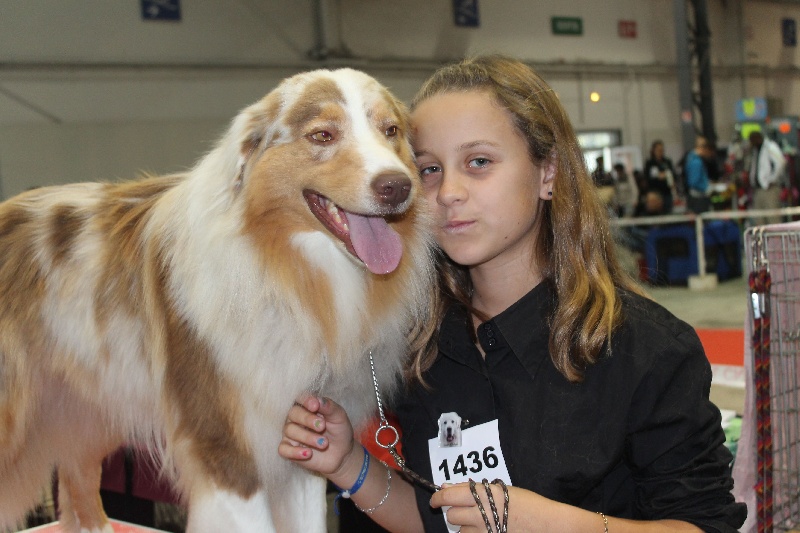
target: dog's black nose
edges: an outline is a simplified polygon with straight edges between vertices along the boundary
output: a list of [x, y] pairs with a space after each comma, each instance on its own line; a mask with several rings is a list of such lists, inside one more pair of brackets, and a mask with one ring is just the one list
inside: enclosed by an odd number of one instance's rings
[[411, 188], [411, 181], [406, 175], [391, 173], [393, 174], [383, 174], [377, 177], [372, 183], [372, 187], [375, 192], [380, 203], [388, 206], [395, 207], [403, 202], [408, 198]]

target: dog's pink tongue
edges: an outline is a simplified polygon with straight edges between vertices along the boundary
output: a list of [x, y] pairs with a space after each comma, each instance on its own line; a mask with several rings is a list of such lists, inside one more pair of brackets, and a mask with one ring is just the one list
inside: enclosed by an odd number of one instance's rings
[[358, 256], [372, 273], [379, 274], [388, 274], [396, 269], [402, 256], [402, 244], [399, 234], [391, 228], [382, 217], [367, 217], [348, 212], [347, 217], [351, 241], [355, 251]]

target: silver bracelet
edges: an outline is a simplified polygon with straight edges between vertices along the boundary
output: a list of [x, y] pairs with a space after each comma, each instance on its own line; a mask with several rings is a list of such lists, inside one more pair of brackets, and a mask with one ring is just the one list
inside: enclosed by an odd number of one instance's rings
[[353, 502], [357, 509], [366, 514], [371, 514], [384, 504], [390, 495], [392, 476], [391, 468], [386, 464], [381, 462], [385, 466], [387, 473], [387, 486], [386, 491], [382, 499], [374, 506], [368, 509], [364, 509], [354, 502]]

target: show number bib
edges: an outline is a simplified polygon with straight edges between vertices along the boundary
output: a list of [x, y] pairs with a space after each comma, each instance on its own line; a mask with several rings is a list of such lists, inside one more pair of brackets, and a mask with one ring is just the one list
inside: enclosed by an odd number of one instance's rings
[[[490, 481], [499, 478], [507, 484], [512, 485], [501, 448], [499, 438], [498, 421], [494, 420], [468, 429], [460, 430], [460, 446], [452, 444], [442, 438], [442, 430], [438, 438], [429, 439], [429, 454], [433, 480], [437, 486], [444, 483], [453, 484], [468, 482], [470, 478], [479, 483], [484, 478]], [[445, 520], [449, 531], [456, 532], [460, 529], [450, 524]]]

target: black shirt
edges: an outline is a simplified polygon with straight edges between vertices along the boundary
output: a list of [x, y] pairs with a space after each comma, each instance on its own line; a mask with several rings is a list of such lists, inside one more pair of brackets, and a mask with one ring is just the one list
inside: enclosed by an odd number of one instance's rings
[[[713, 532], [735, 532], [746, 517], [746, 505], [733, 502], [730, 466], [732, 456], [725, 446], [719, 411], [709, 400], [711, 370], [695, 331], [658, 304], [636, 295], [623, 294], [624, 323], [612, 334], [611, 350], [597, 363], [587, 369], [583, 383], [571, 384], [555, 369], [548, 352], [548, 318], [554, 306], [554, 294], [548, 283], [542, 283], [504, 312], [478, 327], [478, 339], [486, 354], [485, 361], [470, 338], [468, 314], [461, 308], [450, 309], [442, 324], [438, 358], [424, 377], [430, 389], [417, 384], [402, 393], [394, 409], [403, 430], [403, 444], [409, 468], [431, 480], [427, 441], [437, 436], [439, 414], [455, 411], [471, 427], [497, 418], [501, 445], [512, 483], [551, 499], [612, 516], [642, 520], [681, 519]], [[417, 486], [417, 501], [427, 531], [447, 531], [440, 511], [429, 508], [430, 493]]]
[[647, 161], [645, 167], [645, 176], [647, 180], [648, 190], [657, 191], [665, 197], [671, 196], [671, 188], [667, 180], [658, 178], [653, 176], [653, 169], [655, 169], [655, 175], [663, 171], [669, 171], [674, 175], [674, 171], [671, 159], [663, 158], [659, 160], [654, 158]]

